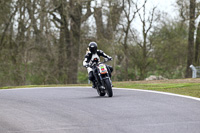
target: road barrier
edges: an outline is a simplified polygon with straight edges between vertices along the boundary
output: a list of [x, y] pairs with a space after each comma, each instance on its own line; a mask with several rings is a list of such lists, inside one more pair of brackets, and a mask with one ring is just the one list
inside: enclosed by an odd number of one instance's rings
[[200, 66], [196, 66], [196, 67], [192, 65], [190, 65], [190, 67], [192, 70], [192, 78], [200, 78]]

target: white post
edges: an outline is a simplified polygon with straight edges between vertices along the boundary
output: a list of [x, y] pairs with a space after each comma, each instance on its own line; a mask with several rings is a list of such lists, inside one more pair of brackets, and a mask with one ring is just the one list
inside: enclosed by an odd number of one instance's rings
[[190, 67], [192, 70], [192, 78], [196, 78], [197, 76], [197, 72], [196, 68], [192, 65], [190, 65]]

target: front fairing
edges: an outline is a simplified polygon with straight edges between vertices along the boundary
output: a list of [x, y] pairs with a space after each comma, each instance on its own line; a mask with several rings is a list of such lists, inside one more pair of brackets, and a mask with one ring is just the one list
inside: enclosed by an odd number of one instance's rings
[[106, 65], [102, 63], [101, 63], [96, 67], [98, 67], [100, 74], [107, 74], [108, 72]]

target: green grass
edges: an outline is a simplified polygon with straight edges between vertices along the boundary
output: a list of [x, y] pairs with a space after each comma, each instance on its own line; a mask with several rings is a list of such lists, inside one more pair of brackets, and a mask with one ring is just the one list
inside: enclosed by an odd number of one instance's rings
[[143, 83], [145, 84], [141, 83], [124, 82], [118, 82], [114, 83], [115, 87], [122, 88], [130, 88], [139, 89], [152, 90], [157, 91], [168, 92], [178, 94], [190, 96], [196, 97], [200, 98], [200, 83]]

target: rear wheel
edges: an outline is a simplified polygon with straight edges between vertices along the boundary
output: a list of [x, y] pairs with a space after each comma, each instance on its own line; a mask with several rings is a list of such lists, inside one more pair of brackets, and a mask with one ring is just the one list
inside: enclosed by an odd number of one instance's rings
[[109, 78], [105, 79], [104, 81], [106, 92], [108, 96], [108, 97], [112, 97], [113, 95], [112, 87], [111, 82]]

